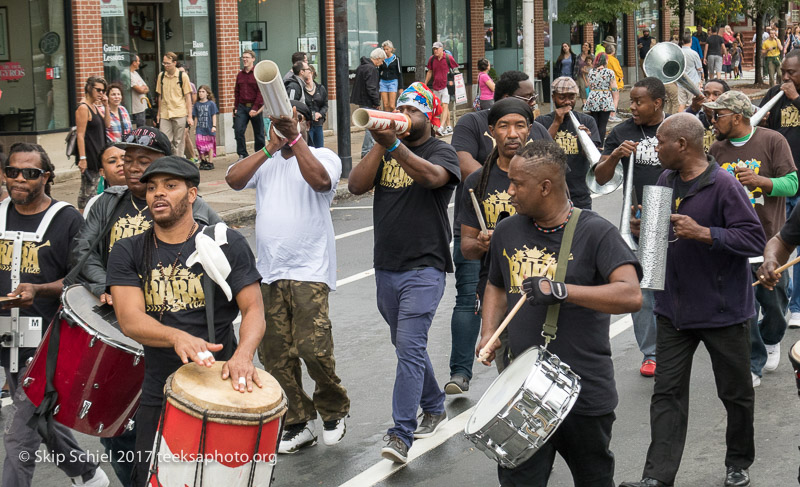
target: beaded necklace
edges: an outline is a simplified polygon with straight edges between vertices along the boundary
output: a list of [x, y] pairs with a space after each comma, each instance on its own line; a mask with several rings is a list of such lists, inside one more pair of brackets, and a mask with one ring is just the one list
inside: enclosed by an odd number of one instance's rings
[[165, 311], [167, 308], [167, 295], [166, 288], [169, 282], [174, 278], [177, 267], [177, 264], [181, 255], [186, 242], [192, 237], [198, 224], [194, 222], [186, 239], [182, 244], [173, 263], [169, 278], [167, 278], [164, 272], [164, 267], [159, 255], [157, 239], [153, 231], [153, 237], [156, 251], [156, 255], [158, 259], [158, 266], [161, 279], [164, 285], [164, 295], [162, 304], [162, 308], [159, 314], [159, 322], [161, 322]]
[[554, 233], [564, 228], [566, 224], [567, 224], [573, 213], [574, 206], [571, 200], [569, 200], [570, 205], [570, 209], [568, 214], [565, 220], [559, 225], [553, 228], [543, 228], [534, 221], [535, 228], [540, 231], [546, 234]]

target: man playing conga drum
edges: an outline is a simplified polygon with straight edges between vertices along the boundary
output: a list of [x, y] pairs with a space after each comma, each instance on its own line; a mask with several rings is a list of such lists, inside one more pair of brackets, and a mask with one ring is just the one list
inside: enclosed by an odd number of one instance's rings
[[[214, 362], [213, 351], [219, 359], [228, 361], [222, 370], [222, 380], [230, 378], [232, 387], [242, 392], [252, 391], [253, 385], [261, 386], [253, 365], [253, 357], [265, 330], [263, 306], [259, 287], [260, 279], [252, 252], [243, 237], [233, 230], [216, 228], [211, 237], [219, 246], [230, 266], [228, 274], [210, 271], [211, 264], [202, 258], [197, 262], [196, 234], [204, 230], [193, 218], [191, 206], [196, 199], [200, 177], [199, 170], [186, 159], [169, 156], [152, 163], [140, 178], [147, 188], [147, 202], [155, 225], [143, 233], [117, 242], [109, 257], [107, 281], [115, 304], [115, 311], [123, 332], [145, 346], [145, 373], [140, 406], [137, 414], [136, 459], [133, 481], [134, 487], [143, 487], [147, 481], [148, 466], [163, 400], [163, 388], [167, 377], [189, 361], [210, 367]], [[241, 309], [240, 345], [236, 345], [232, 323]], [[213, 300], [213, 331], [206, 324], [206, 304]], [[209, 275], [215, 275], [213, 296], [205, 296]], [[215, 334], [214, 342], [209, 341], [210, 330]]]
[[[490, 352], [488, 360], [493, 360], [498, 343], [487, 344], [503, 318], [519, 299], [527, 300], [508, 326], [510, 353], [516, 357], [529, 348], [543, 344], [542, 327], [550, 305], [559, 304], [557, 337], [548, 348], [582, 377], [580, 394], [572, 410], [552, 436], [530, 459], [513, 469], [497, 467], [501, 486], [546, 486], [557, 451], [566, 459], [576, 485], [613, 486], [614, 458], [609, 446], [617, 402], [609, 334], [610, 314], [632, 313], [641, 307], [642, 297], [639, 285], [640, 269], [638, 261], [613, 225], [588, 209], [574, 216], [573, 204], [567, 197], [566, 156], [556, 143], [534, 140], [519, 150], [508, 166], [509, 194], [517, 214], [500, 222], [495, 229], [489, 250], [490, 270], [484, 297], [480, 350], [485, 345]], [[557, 258], [567, 221], [577, 217], [577, 226], [566, 273], [566, 292], [558, 296], [550, 287], [558, 265]]]

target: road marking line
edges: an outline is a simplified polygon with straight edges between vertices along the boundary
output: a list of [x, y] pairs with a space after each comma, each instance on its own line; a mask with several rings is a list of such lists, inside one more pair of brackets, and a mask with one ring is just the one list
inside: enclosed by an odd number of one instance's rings
[[[437, 434], [430, 438], [417, 440], [409, 451], [407, 464], [396, 463], [389, 460], [383, 459], [371, 467], [344, 483], [339, 487], [370, 487], [384, 480], [413, 461], [436, 448], [457, 434], [463, 431], [466, 424], [477, 406], [473, 406], [446, 423]], [[630, 313], [611, 324], [609, 335], [612, 339], [632, 326], [633, 322]]]
[[[375, 274], [375, 268], [370, 269], [365, 271], [360, 272], [356, 274], [340, 280], [337, 280], [336, 284], [337, 288], [342, 285], [348, 284], [362, 279], [371, 276]], [[451, 242], [449, 246], [452, 250], [453, 246], [453, 242]]]
[[331, 207], [330, 209], [331, 211], [336, 210], [347, 210], [368, 209], [373, 209], [373, 206], [343, 206], [341, 207]]
[[348, 232], [335, 236], [335, 240], [337, 240], [348, 237], [352, 236], [371, 231], [375, 227], [371, 226], [366, 227], [362, 228], [352, 231]]

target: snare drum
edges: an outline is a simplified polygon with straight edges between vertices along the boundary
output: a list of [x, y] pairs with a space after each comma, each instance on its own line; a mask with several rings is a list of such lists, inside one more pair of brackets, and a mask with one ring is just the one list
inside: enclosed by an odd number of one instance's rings
[[58, 398], [53, 418], [58, 422], [79, 432], [100, 437], [114, 437], [133, 427], [132, 419], [138, 407], [144, 375], [143, 351], [141, 346], [121, 332], [112, 307], [100, 303], [99, 299], [81, 285], [72, 285], [62, 293], [62, 308], [47, 331], [22, 381], [23, 388], [34, 405], [39, 406], [44, 397], [46, 382], [46, 365], [51, 332], [56, 326], [60, 327], [59, 352], [53, 382]]
[[505, 468], [515, 468], [530, 458], [552, 435], [574, 405], [580, 390], [580, 377], [571, 370], [569, 366], [540, 346], [528, 350], [515, 359], [490, 386], [478, 403], [465, 428], [466, 437], [488, 456]]
[[[191, 363], [183, 366], [167, 379], [165, 387], [166, 402], [154, 446], [155, 453], [149, 485], [153, 487], [182, 487], [186, 485], [199, 485], [233, 487], [266, 487], [270, 485], [282, 426], [282, 418], [287, 408], [287, 399], [276, 379], [264, 370], [257, 369], [263, 388], [253, 385], [253, 391], [243, 393], [233, 390], [230, 380], [221, 380], [222, 361], [218, 361], [210, 368]], [[196, 473], [200, 483], [195, 483]]]

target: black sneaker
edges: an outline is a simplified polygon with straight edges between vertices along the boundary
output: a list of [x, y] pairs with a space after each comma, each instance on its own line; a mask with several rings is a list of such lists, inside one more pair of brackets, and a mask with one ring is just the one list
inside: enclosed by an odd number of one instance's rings
[[725, 486], [742, 487], [750, 487], [750, 482], [748, 470], [743, 468], [728, 466], [727, 468], [726, 475]]
[[469, 381], [466, 377], [462, 375], [457, 374], [450, 377], [450, 381], [445, 385], [444, 389], [445, 393], [450, 395], [461, 394], [469, 390]]
[[383, 439], [388, 442], [381, 450], [381, 456], [396, 463], [400, 463], [404, 464], [407, 463], [408, 457], [408, 447], [404, 441], [399, 437], [395, 435], [386, 435]]
[[442, 426], [447, 423], [447, 418], [446, 411], [439, 415], [423, 412], [421, 416], [422, 418], [417, 429], [414, 433], [414, 438], [421, 439], [433, 436], [438, 430]]
[[204, 161], [199, 164], [199, 169], [202, 170], [212, 170], [215, 168], [214, 164], [209, 162]]

